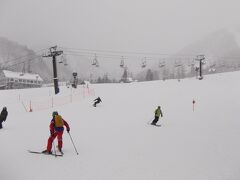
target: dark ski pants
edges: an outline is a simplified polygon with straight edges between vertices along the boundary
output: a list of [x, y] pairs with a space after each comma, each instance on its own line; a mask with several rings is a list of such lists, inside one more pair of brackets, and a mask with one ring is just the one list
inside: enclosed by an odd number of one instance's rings
[[152, 124], [156, 124], [158, 122], [159, 118], [160, 117], [155, 116], [155, 118], [152, 122]]
[[2, 126], [2, 124], [3, 120], [0, 120], [0, 129], [4, 128]]
[[97, 101], [95, 102], [94, 103], [95, 108], [97, 104], [101, 102]]

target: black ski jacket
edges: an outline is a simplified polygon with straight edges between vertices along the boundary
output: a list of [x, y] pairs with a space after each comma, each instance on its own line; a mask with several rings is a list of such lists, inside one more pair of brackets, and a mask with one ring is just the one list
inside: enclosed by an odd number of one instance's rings
[[0, 116], [0, 120], [1, 122], [5, 121], [8, 115], [8, 114], [7, 110], [2, 110]]

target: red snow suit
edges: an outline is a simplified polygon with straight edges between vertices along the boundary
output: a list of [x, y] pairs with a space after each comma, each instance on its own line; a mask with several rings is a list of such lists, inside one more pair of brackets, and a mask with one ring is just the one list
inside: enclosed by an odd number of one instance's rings
[[[70, 128], [68, 124], [60, 115], [56, 115], [51, 121], [50, 126], [50, 132], [51, 134], [48, 140], [47, 149], [47, 151], [51, 151], [52, 147], [52, 144], [55, 138], [57, 137], [58, 141], [58, 148], [61, 149], [63, 144], [62, 139], [62, 134], [63, 136], [64, 127], [63, 127], [64, 125], [69, 133], [70, 129]], [[63, 124], [60, 128], [59, 125], [57, 128], [56, 120], [56, 116], [60, 116], [61, 120], [62, 118]]]

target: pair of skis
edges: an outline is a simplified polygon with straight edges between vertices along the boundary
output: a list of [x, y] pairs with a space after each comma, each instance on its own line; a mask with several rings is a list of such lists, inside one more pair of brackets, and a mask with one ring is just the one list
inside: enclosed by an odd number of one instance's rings
[[37, 151], [28, 150], [29, 153], [39, 154], [50, 155], [57, 157], [62, 157], [63, 155], [63, 153], [59, 154], [53, 154], [55, 153], [51, 154], [45, 153]]
[[161, 127], [161, 125], [160, 124], [156, 124], [148, 123], [150, 125], [157, 127]]
[[[60, 151], [61, 154], [57, 154], [55, 149], [53, 154], [51, 154], [38, 151], [36, 151], [28, 150], [29, 153], [42, 154], [48, 155], [52, 155], [56, 157], [59, 156], [63, 156], [63, 153]], [[76, 148], [72, 138], [70, 132], [68, 131], [69, 136], [74, 147], [75, 151], [77, 155], [79, 154]], [[55, 148], [54, 142], [53, 145]]]

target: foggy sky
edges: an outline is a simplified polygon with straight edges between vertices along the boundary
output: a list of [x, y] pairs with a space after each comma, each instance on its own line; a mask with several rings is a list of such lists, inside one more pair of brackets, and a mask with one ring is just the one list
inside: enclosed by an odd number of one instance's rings
[[239, 25], [240, 13], [239, 9], [240, 5], [240, 1], [226, 0], [0, 0], [0, 36], [16, 41], [31, 48], [37, 49], [46, 48], [50, 46], [57, 45], [64, 47], [124, 51], [166, 53], [174, 53], [193, 42], [202, 38], [209, 33], [225, 27], [230, 27]]

